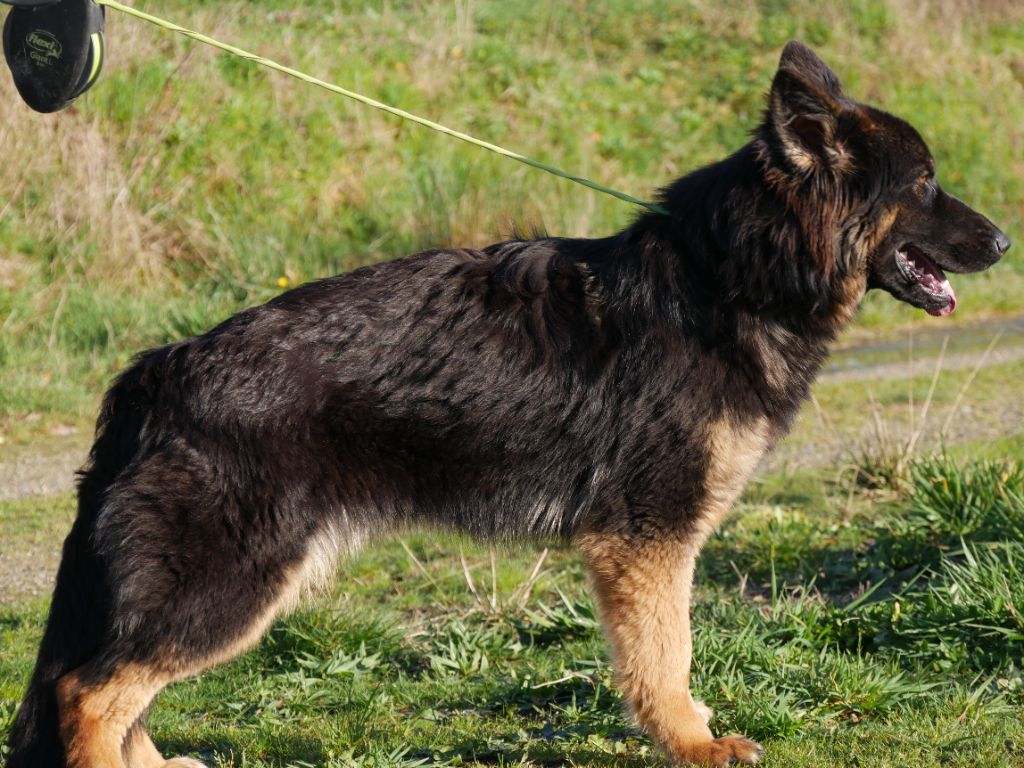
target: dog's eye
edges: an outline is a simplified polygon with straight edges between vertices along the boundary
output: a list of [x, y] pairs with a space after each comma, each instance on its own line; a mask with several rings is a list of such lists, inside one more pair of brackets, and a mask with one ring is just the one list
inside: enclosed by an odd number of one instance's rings
[[918, 178], [917, 183], [919, 186], [926, 187], [930, 185], [933, 178], [934, 178], [933, 174], [929, 173], [925, 173]]

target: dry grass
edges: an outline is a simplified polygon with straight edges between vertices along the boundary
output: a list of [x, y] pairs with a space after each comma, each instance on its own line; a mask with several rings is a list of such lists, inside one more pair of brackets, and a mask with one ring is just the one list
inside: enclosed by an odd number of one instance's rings
[[[50, 275], [59, 284], [61, 277], [82, 276], [88, 279], [122, 278], [130, 281], [159, 275], [161, 264], [161, 229], [132, 202], [123, 156], [125, 152], [99, 120], [76, 112], [58, 116], [38, 116], [20, 108], [8, 109], [0, 135], [7, 156], [17, 161], [0, 164], [0, 188], [13, 191], [0, 214], [0, 218], [16, 219], [26, 231], [36, 233], [37, 244], [74, 255], [60, 265], [67, 275]], [[3, 255], [15, 274], [28, 272], [34, 255], [11, 249]], [[10, 104], [19, 99], [12, 83], [6, 78], [0, 80], [0, 102]], [[25, 194], [28, 188], [45, 191], [41, 196]]]

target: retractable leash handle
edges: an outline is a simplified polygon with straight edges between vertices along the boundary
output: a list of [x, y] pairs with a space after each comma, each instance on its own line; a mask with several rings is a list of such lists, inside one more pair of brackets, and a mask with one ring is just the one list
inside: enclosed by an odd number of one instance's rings
[[32, 109], [44, 113], [54, 112], [66, 107], [95, 83], [101, 71], [104, 55], [104, 28], [105, 10], [93, 0], [0, 0], [12, 7], [3, 26], [3, 42], [4, 54], [19, 94]]

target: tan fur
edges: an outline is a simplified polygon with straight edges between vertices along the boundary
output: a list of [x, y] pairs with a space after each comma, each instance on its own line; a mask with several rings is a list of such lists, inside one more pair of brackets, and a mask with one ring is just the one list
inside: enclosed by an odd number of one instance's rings
[[712, 712], [692, 698], [689, 688], [692, 653], [689, 607], [694, 569], [700, 548], [734, 503], [769, 445], [769, 429], [766, 419], [741, 425], [725, 419], [711, 425], [707, 437], [709, 453], [704, 495], [692, 529], [676, 531], [645, 531], [639, 534], [588, 532], [578, 541], [588, 566], [597, 600], [613, 648], [620, 685], [638, 722], [677, 760], [726, 766], [733, 758], [754, 763], [761, 751], [754, 743], [736, 736], [715, 740], [707, 724]]
[[836, 297], [836, 304], [833, 312], [832, 325], [836, 331], [845, 326], [852, 320], [863, 297], [867, 290], [867, 265], [871, 257], [889, 235], [899, 216], [899, 209], [894, 207], [883, 210], [874, 220], [854, 222], [850, 229], [862, 233], [859, 237], [855, 237], [847, 244], [861, 268], [857, 269], [840, 284]]
[[83, 669], [76, 670], [62, 677], [57, 683], [57, 698], [60, 717], [60, 732], [66, 750], [68, 768], [124, 768], [122, 745], [129, 728], [133, 725], [152, 698], [168, 681], [167, 676], [158, 674], [151, 668], [138, 665], [126, 665], [106, 681], [95, 685], [89, 685], [83, 681]]
[[713, 424], [709, 431], [710, 460], [705, 481], [707, 490], [699, 515], [699, 529], [702, 534], [698, 546], [702, 546], [707, 536], [715, 530], [748, 483], [757, 466], [769, 447], [770, 430], [768, 421], [765, 417], [749, 423], [738, 423], [727, 417]]
[[875, 221], [869, 222], [867, 226], [862, 226], [863, 234], [852, 241], [852, 247], [859, 260], [866, 265], [871, 255], [876, 252], [879, 246], [888, 236], [899, 217], [900, 211], [896, 206], [885, 209]]
[[353, 555], [358, 551], [362, 543], [348, 531], [340, 529], [329, 522], [323, 531], [311, 539], [303, 562], [292, 577], [297, 587], [288, 593], [279, 610], [285, 611], [292, 609], [304, 596], [311, 596], [328, 589], [334, 580], [341, 554]]
[[165, 761], [140, 723], [137, 723], [129, 732], [123, 747], [124, 762], [127, 768], [161, 768], [165, 765]]
[[743, 337], [753, 341], [751, 352], [756, 356], [756, 364], [763, 373], [769, 386], [778, 389], [786, 387], [793, 378], [789, 360], [783, 352], [795, 338], [795, 334], [778, 324], [767, 323], [753, 315], [740, 315], [741, 330]]
[[791, 138], [784, 132], [781, 137], [786, 153], [796, 168], [801, 172], [808, 175], [814, 171], [818, 166], [818, 160], [813, 154], [809, 152], [797, 141]]
[[639, 539], [617, 534], [611, 535], [588, 534], [579, 542], [590, 571], [594, 590], [614, 652], [620, 686], [638, 722], [675, 757], [685, 751], [685, 745], [713, 740], [712, 734], [689, 692], [689, 673], [692, 651], [689, 620], [689, 599], [697, 549], [687, 537], [646, 537]]
[[867, 279], [866, 274], [857, 274], [846, 279], [841, 285], [837, 298], [837, 304], [834, 314], [834, 323], [837, 330], [847, 325], [853, 318], [863, 297], [867, 290]]

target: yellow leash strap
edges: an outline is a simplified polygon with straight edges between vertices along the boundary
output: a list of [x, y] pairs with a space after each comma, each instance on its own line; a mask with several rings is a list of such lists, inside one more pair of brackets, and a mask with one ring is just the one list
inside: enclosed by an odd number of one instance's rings
[[551, 174], [635, 205], [641, 206], [655, 212], [667, 215], [667, 211], [659, 205], [643, 200], [588, 179], [578, 176], [451, 128], [307, 74], [295, 69], [226, 43], [123, 4], [115, 0], [95, 0], [100, 4], [135, 17], [265, 67], [404, 119]]

